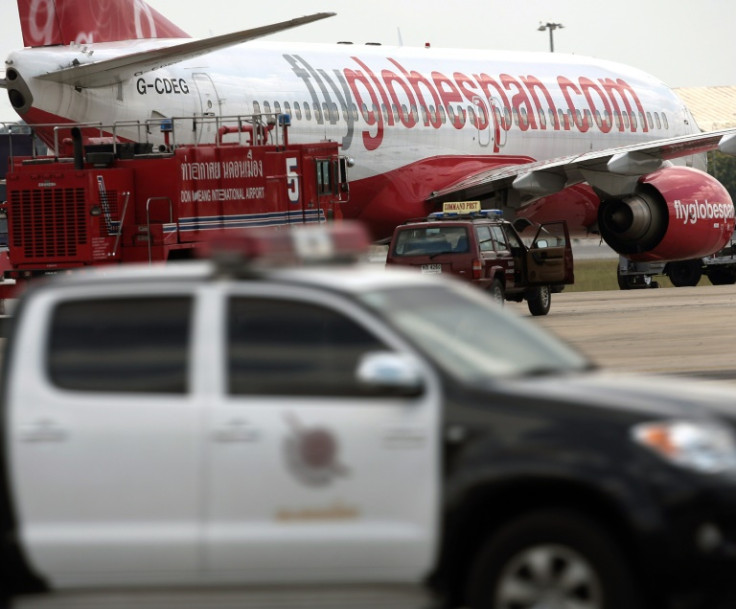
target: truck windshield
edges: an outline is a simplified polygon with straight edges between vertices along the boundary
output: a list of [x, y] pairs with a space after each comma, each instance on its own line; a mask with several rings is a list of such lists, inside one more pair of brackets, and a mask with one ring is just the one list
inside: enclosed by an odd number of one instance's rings
[[522, 376], [544, 373], [563, 373], [588, 369], [593, 365], [584, 355], [536, 326], [517, 317], [491, 301], [487, 295], [475, 289], [453, 284], [446, 285], [394, 288], [362, 293], [359, 298], [393, 325], [427, 356], [451, 375], [467, 381], [476, 381], [491, 377], [496, 378]]
[[441, 253], [468, 253], [468, 243], [467, 228], [463, 226], [430, 226], [432, 227], [410, 228], [400, 231], [397, 235], [393, 253], [397, 256], [420, 256]]

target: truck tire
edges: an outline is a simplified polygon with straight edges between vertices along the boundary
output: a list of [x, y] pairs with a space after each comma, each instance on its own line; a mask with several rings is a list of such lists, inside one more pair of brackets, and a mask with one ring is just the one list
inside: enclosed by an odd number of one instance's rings
[[707, 274], [709, 280], [712, 285], [730, 285], [736, 283], [736, 270], [729, 268], [723, 268], [716, 267], [708, 269]]
[[473, 609], [510, 609], [540, 607], [574, 607], [582, 609], [637, 609], [641, 608], [629, 570], [617, 545], [602, 528], [580, 513], [561, 509], [551, 509], [530, 513], [512, 521], [491, 537], [481, 550], [471, 571], [467, 592], [467, 605]]
[[545, 315], [549, 312], [551, 305], [551, 292], [548, 285], [535, 287], [528, 291], [527, 298], [528, 309], [533, 316], [540, 316]]
[[492, 282], [488, 289], [488, 293], [494, 301], [496, 301], [499, 305], [503, 306], [505, 301], [505, 291], [503, 285], [500, 280], [494, 278]]
[[667, 268], [667, 274], [670, 280], [675, 287], [689, 287], [696, 286], [702, 277], [702, 261], [698, 259], [696, 260], [690, 260], [668, 263]]

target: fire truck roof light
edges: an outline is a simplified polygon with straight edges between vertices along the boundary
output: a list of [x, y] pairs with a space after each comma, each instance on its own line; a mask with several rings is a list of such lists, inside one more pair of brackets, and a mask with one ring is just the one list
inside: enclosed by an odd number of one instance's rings
[[257, 273], [257, 267], [322, 264], [356, 262], [359, 258], [367, 253], [370, 243], [368, 232], [362, 224], [355, 222], [342, 222], [333, 224], [305, 225], [295, 226], [284, 230], [262, 229], [247, 229], [239, 231], [222, 231], [197, 250], [201, 257], [213, 258], [219, 271], [230, 275], [243, 276]]
[[279, 114], [278, 118], [278, 122], [279, 126], [286, 127], [292, 126], [291, 125], [291, 118], [289, 114]]

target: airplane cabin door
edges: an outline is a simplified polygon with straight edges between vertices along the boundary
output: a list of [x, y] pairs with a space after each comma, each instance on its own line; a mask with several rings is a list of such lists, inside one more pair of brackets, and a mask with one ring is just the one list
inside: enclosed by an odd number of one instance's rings
[[215, 118], [220, 115], [220, 100], [214, 83], [209, 74], [202, 72], [194, 72], [192, 76], [199, 98], [199, 111], [195, 116], [195, 141], [198, 143], [214, 143], [216, 140], [218, 126]]

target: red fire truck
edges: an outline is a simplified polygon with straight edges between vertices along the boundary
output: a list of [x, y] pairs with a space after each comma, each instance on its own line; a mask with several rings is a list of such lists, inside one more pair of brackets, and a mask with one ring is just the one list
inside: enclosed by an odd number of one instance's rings
[[[6, 178], [7, 186], [8, 252], [2, 268], [5, 277], [19, 282], [36, 275], [87, 266], [123, 262], [157, 262], [191, 257], [195, 249], [216, 231], [254, 227], [285, 228], [293, 224], [324, 222], [341, 217], [340, 204], [348, 200], [347, 160], [340, 155], [337, 142], [293, 144], [288, 141], [288, 115], [260, 115], [246, 117], [216, 118], [214, 143], [176, 145], [176, 131], [193, 119], [165, 119], [154, 126], [166, 134], [164, 146], [119, 140], [115, 126], [64, 125], [44, 128], [47, 140], [52, 139], [53, 156], [12, 157]], [[0, 283], [0, 298], [12, 297], [18, 289], [7, 281]], [[151, 133], [152, 124], [146, 124], [143, 133]]]

